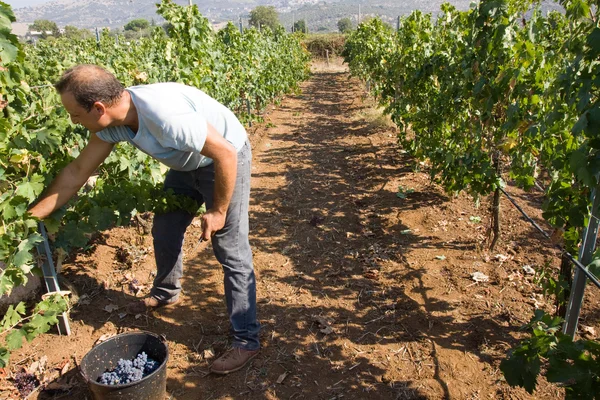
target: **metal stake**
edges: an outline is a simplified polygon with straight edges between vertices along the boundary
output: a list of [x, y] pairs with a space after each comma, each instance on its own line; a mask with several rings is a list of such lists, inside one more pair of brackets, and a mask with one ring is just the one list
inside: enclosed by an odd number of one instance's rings
[[[38, 227], [39, 231], [43, 238], [43, 242], [37, 244], [36, 248], [39, 255], [43, 260], [42, 269], [44, 279], [48, 293], [52, 293], [59, 292], [60, 290], [56, 273], [53, 262], [52, 253], [49, 246], [47, 234], [43, 222], [39, 222]], [[57, 316], [58, 322], [58, 328], [59, 334], [71, 335], [67, 312], [64, 312]]]
[[[573, 280], [569, 302], [567, 308], [563, 329], [563, 333], [569, 335], [574, 338], [583, 301], [587, 278], [584, 272], [577, 268]], [[598, 196], [598, 186], [592, 190], [591, 197], [592, 206], [588, 225], [585, 230], [582, 243], [579, 254], [579, 261], [584, 265], [589, 265], [592, 260], [596, 245], [596, 240], [598, 233], [599, 221], [596, 217], [600, 208], [600, 196]]]

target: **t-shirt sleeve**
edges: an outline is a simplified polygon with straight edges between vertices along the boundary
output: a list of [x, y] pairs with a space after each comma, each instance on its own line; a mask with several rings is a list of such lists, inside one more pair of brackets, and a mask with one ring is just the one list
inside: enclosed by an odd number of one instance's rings
[[132, 134], [128, 128], [124, 126], [117, 126], [113, 127], [106, 128], [96, 133], [97, 136], [102, 140], [106, 142], [113, 143], [117, 143], [123, 141], [130, 141]]
[[168, 138], [169, 143], [162, 144], [181, 151], [201, 152], [204, 146], [208, 132], [207, 120], [199, 113], [195, 112], [191, 112], [169, 118], [169, 122], [163, 125], [163, 138]]

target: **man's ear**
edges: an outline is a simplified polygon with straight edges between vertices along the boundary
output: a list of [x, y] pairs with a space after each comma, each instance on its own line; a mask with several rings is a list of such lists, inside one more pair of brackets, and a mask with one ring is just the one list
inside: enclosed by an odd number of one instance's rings
[[93, 104], [93, 108], [97, 113], [99, 116], [103, 116], [106, 112], [106, 107], [102, 102], [98, 101]]

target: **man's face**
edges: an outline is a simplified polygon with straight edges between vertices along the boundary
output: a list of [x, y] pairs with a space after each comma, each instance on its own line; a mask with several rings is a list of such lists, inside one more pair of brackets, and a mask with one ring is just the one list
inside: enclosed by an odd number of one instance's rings
[[99, 103], [95, 104], [89, 112], [77, 102], [73, 94], [69, 92], [61, 93], [61, 100], [63, 105], [69, 114], [72, 122], [75, 124], [79, 124], [87, 128], [90, 132], [94, 133], [106, 128], [107, 125], [103, 116], [105, 116], [105, 108]]

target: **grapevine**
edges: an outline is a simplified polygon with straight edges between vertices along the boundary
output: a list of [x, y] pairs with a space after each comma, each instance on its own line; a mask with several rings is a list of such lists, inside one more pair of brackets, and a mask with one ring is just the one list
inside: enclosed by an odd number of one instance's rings
[[[77, 156], [87, 142], [88, 132], [81, 127], [72, 124], [52, 85], [68, 67], [85, 63], [98, 64], [108, 69], [126, 86], [168, 81], [179, 82], [198, 87], [236, 112], [242, 121], [257, 119], [267, 105], [286, 93], [296, 90], [299, 82], [307, 77], [309, 56], [300, 43], [300, 37], [286, 34], [283, 30], [259, 32], [253, 29], [240, 33], [231, 25], [216, 34], [196, 6], [181, 7], [168, 0], [163, 0], [158, 6], [158, 12], [168, 21], [169, 31], [157, 26], [150, 36], [128, 43], [122, 36], [116, 40], [106, 31], [101, 32], [98, 44], [94, 38], [80, 40], [61, 38], [50, 41], [39, 41], [35, 46], [21, 45], [9, 29], [15, 19], [10, 6], [0, 1], [0, 47], [0, 207], [0, 259], [3, 267], [0, 273], [0, 295], [9, 294], [14, 287], [25, 284], [31, 273], [40, 272], [32, 251], [42, 238], [37, 231], [37, 221], [28, 215], [27, 210], [61, 169]], [[67, 205], [44, 221], [54, 246], [66, 250], [85, 246], [96, 231], [128, 223], [138, 213], [193, 207], [189, 200], [162, 191], [162, 181], [167, 168], [132, 147], [118, 145], [98, 171], [95, 184], [86, 185], [78, 194], [77, 202]], [[8, 363], [10, 351], [20, 347], [23, 339], [32, 340], [35, 336], [48, 330], [56, 313], [67, 310], [67, 301], [54, 299], [40, 303], [53, 312], [42, 315], [48, 320], [38, 328], [28, 325], [25, 306], [21, 304], [11, 309], [0, 322], [0, 338], [5, 337], [4, 344], [0, 343], [0, 368]]]
[[[491, 249], [500, 239], [500, 191], [509, 179], [527, 190], [535, 186], [544, 190], [543, 218], [563, 235], [565, 251], [575, 254], [590, 212], [590, 195], [597, 186], [600, 173], [599, 153], [600, 103], [598, 96], [600, 42], [599, 11], [596, 2], [581, 0], [560, 0], [566, 13], [550, 12], [544, 16], [537, 1], [486, 0], [462, 12], [445, 3], [436, 19], [417, 11], [400, 20], [400, 28], [395, 32], [377, 19], [362, 24], [347, 39], [344, 55], [352, 73], [369, 83], [368, 87], [401, 130], [399, 137], [401, 145], [428, 168], [431, 178], [451, 193], [466, 191], [477, 199], [492, 194]], [[577, 357], [597, 363], [595, 342], [565, 344], [567, 340], [551, 330], [545, 340], [560, 343], [555, 347], [569, 350], [559, 363], [555, 352], [525, 342], [512, 354], [521, 354], [518, 349], [537, 355], [537, 367], [527, 370], [507, 367], [504, 372], [514, 372], [508, 383], [533, 391], [542, 360], [549, 360], [548, 380], [566, 385], [568, 396], [585, 395], [588, 386], [597, 384], [592, 375], [581, 378], [582, 383], [556, 377]], [[557, 286], [563, 287], [572, 275], [570, 264], [563, 265]], [[564, 304], [565, 290], [557, 290], [559, 307]], [[538, 340], [541, 333], [534, 329], [531, 341]], [[522, 360], [512, 357], [510, 363], [525, 365]], [[523, 379], [513, 376], [522, 373]]]

